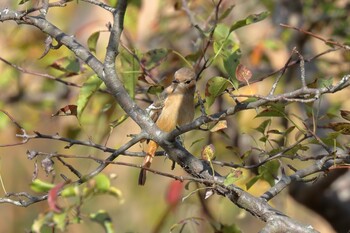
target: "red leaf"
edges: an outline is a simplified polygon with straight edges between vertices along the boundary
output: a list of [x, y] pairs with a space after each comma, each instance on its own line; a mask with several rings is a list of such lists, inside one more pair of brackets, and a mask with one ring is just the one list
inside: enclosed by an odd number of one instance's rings
[[174, 207], [180, 202], [182, 197], [183, 183], [179, 181], [175, 180], [173, 180], [170, 184], [168, 188], [166, 197], [166, 201], [169, 205], [170, 206]]
[[252, 72], [245, 66], [241, 64], [238, 64], [238, 65], [236, 69], [236, 77], [238, 81], [243, 82], [248, 82], [252, 76]]
[[47, 199], [49, 207], [50, 210], [56, 212], [56, 213], [60, 213], [61, 211], [61, 209], [57, 203], [58, 193], [61, 189], [66, 183], [67, 182], [63, 182], [58, 184], [54, 187], [48, 192], [48, 199]]
[[52, 117], [57, 116], [77, 116], [77, 105], [67, 105], [61, 108], [54, 114], [52, 114]]

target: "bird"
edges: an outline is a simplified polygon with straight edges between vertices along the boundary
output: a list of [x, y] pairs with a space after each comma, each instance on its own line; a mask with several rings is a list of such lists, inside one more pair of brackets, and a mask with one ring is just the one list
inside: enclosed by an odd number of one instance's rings
[[[193, 120], [195, 112], [194, 100], [194, 96], [196, 85], [196, 76], [194, 70], [187, 67], [183, 67], [176, 71], [171, 85], [166, 88], [159, 96], [146, 110], [150, 117], [155, 123], [159, 129], [165, 132], [170, 132], [179, 126], [182, 126], [189, 123]], [[139, 176], [138, 185], [144, 185], [146, 181], [146, 170], [142, 168], [149, 168], [155, 155], [156, 151], [159, 146], [155, 141], [149, 140], [148, 146]]]

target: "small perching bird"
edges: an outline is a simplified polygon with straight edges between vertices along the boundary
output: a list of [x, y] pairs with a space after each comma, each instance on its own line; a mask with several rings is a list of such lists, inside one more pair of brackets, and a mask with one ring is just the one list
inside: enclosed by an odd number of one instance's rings
[[[155, 122], [158, 128], [166, 132], [170, 132], [178, 126], [181, 126], [191, 122], [194, 117], [194, 96], [196, 85], [196, 75], [192, 69], [184, 67], [176, 71], [171, 85], [164, 90], [160, 95], [158, 99], [145, 110], [150, 114], [151, 119]], [[144, 160], [142, 166], [143, 167], [149, 168], [155, 155], [158, 145], [155, 141], [150, 141], [148, 145], [147, 152]], [[146, 181], [146, 169], [141, 169], [138, 181], [139, 185], [144, 185]]]

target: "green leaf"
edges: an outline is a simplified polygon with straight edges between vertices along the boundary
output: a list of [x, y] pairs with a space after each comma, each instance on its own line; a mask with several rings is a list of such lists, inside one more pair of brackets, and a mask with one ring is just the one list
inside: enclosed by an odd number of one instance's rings
[[122, 123], [127, 119], [128, 119], [129, 115], [125, 114], [121, 116], [121, 117], [114, 121], [110, 123], [110, 127], [114, 128], [121, 124]]
[[140, 68], [139, 63], [135, 57], [127, 51], [123, 50], [122, 50], [117, 59], [117, 68], [122, 71], [120, 74], [122, 77], [124, 85], [132, 99], [133, 98], [135, 97], [135, 90], [137, 82], [140, 72]]
[[221, 224], [220, 229], [221, 230], [215, 232], [226, 233], [242, 233], [242, 232], [235, 224], [229, 225], [227, 225]]
[[263, 20], [269, 16], [270, 14], [270, 12], [266, 11], [258, 14], [254, 14], [250, 15], [244, 19], [236, 22], [230, 27], [229, 31], [230, 33], [235, 30], [242, 27], [255, 23], [256, 23]]
[[40, 192], [47, 192], [52, 189], [55, 185], [51, 183], [45, 182], [39, 179], [35, 179], [30, 185], [31, 189], [34, 191], [39, 193]]
[[98, 39], [99, 39], [100, 34], [99, 30], [98, 32], [94, 32], [94, 33], [90, 35], [87, 41], [87, 43], [88, 47], [91, 52], [96, 53], [96, 48]]
[[269, 119], [264, 121], [256, 128], [254, 129], [256, 130], [264, 135], [265, 133], [265, 129], [266, 131], [267, 126], [271, 124], [271, 119]]
[[77, 109], [78, 115], [77, 113], [78, 119], [81, 119], [82, 114], [93, 94], [98, 90], [102, 83], [102, 81], [97, 75], [93, 75], [88, 78], [88, 79], [83, 85], [83, 86], [80, 90], [80, 91], [77, 102]]
[[226, 40], [230, 32], [229, 26], [228, 28], [227, 25], [223, 24], [218, 24], [215, 29], [214, 34], [215, 39], [216, 37], [216, 41], [219, 41], [220, 39], [224, 39]]
[[164, 48], [160, 48], [158, 49], [154, 49], [147, 52], [143, 54], [140, 60], [144, 67], [146, 67], [146, 69], [152, 69], [159, 65], [160, 65], [161, 61], [163, 61], [168, 55], [171, 50], [169, 49]]
[[119, 1], [116, 0], [108, 0], [110, 6], [115, 7], [117, 6], [117, 2]]
[[121, 190], [114, 187], [111, 187], [109, 188], [107, 193], [119, 199], [123, 198], [122, 197], [122, 194]]
[[70, 76], [78, 74], [80, 71], [80, 63], [78, 59], [76, 58], [69, 57], [67, 56], [68, 57], [63, 57], [54, 61], [53, 63], [48, 66], [52, 68], [63, 72], [66, 74], [66, 76]]
[[31, 0], [22, 0], [17, 4], [21, 5]]
[[66, 197], [74, 197], [79, 195], [79, 187], [77, 186], [68, 186], [64, 188], [61, 192], [61, 196]]
[[260, 176], [258, 175], [254, 177], [246, 183], [246, 189], [249, 190], [260, 178]]
[[110, 182], [109, 178], [105, 175], [101, 173], [98, 174], [98, 175], [93, 178], [94, 179], [96, 183], [96, 184], [95, 188], [96, 187], [98, 191], [105, 192], [109, 190], [110, 186]]
[[207, 106], [209, 107], [214, 103], [215, 99], [225, 91], [229, 83], [228, 80], [222, 77], [217, 76], [208, 80], [207, 84], [206, 85], [206, 92], [205, 90], [206, 102]]
[[190, 147], [191, 147], [199, 142], [204, 140], [206, 138], [200, 138], [196, 140], [191, 143]]
[[[342, 132], [340, 131], [336, 132], [328, 133], [326, 137], [322, 137], [321, 139], [323, 143], [330, 147], [334, 147], [335, 145], [340, 148], [342, 147], [337, 140], [338, 137], [341, 136]], [[312, 142], [310, 143], [314, 144], [319, 145], [319, 142], [315, 139], [314, 139], [310, 141]]]
[[56, 227], [63, 232], [65, 230], [67, 223], [67, 212], [62, 212], [64, 213], [55, 213], [53, 216], [53, 222], [55, 223], [55, 227]]
[[41, 228], [46, 224], [48, 220], [48, 216], [43, 214], [39, 214], [37, 218], [34, 221], [31, 227], [31, 231], [35, 233], [37, 233], [41, 232]]
[[91, 220], [96, 222], [101, 225], [104, 229], [106, 233], [114, 233], [113, 226], [111, 218], [108, 213], [104, 210], [101, 210], [96, 213], [90, 214], [90, 218]]
[[232, 172], [227, 175], [224, 181], [224, 185], [227, 186], [228, 186], [235, 183], [237, 180], [241, 179], [242, 175], [242, 171], [240, 170], [233, 170]]
[[294, 156], [299, 150], [304, 151], [310, 150], [309, 149], [309, 147], [307, 146], [301, 145], [303, 144], [299, 144], [295, 146], [291, 149], [284, 153], [286, 155]]
[[195, 62], [200, 58], [201, 54], [202, 56], [202, 51], [200, 50], [197, 51], [197, 52], [190, 54], [186, 55], [185, 58], [186, 60], [192, 62], [190, 61]]
[[318, 87], [322, 88], [327, 87], [327, 88], [331, 86], [332, 86], [333, 82], [333, 78], [327, 78], [329, 79], [324, 78], [320, 78], [316, 81], [318, 81]]
[[237, 87], [235, 88], [238, 88], [238, 84], [237, 79], [234, 78], [235, 76], [236, 69], [238, 64], [241, 57], [241, 53], [239, 49], [238, 50], [229, 55], [228, 57], [223, 59], [223, 61], [224, 67], [227, 73], [230, 78], [231, 81], [237, 82]]
[[280, 165], [280, 163], [276, 160], [272, 160], [259, 167], [258, 170], [260, 178], [266, 181], [270, 184], [271, 188], [275, 183], [275, 179], [277, 176]]
[[285, 105], [281, 104], [275, 104], [273, 105], [268, 107], [264, 110], [257, 114], [256, 118], [259, 117], [285, 117]]
[[147, 93], [152, 94], [158, 94], [162, 93], [162, 92], [164, 89], [164, 87], [160, 85], [153, 85], [155, 86], [150, 86], [147, 91]]
[[232, 10], [235, 6], [236, 5], [231, 5], [230, 7], [225, 10], [221, 16], [220, 16], [218, 21], [221, 21], [227, 17], [232, 11]]
[[243, 103], [246, 104], [252, 103], [257, 101], [258, 99], [254, 97], [250, 97], [245, 100], [241, 102]]

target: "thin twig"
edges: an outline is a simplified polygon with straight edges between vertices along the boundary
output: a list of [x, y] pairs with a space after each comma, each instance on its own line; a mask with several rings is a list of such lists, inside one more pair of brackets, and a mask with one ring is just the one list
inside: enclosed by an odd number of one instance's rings
[[350, 50], [350, 47], [348, 45], [340, 44], [339, 42], [331, 40], [326, 39], [320, 36], [313, 33], [300, 28], [295, 27], [290, 25], [284, 24], [280, 24], [280, 26], [293, 29], [303, 33], [309, 35], [322, 41], [326, 43], [324, 44], [328, 44], [332, 45], [348, 50]]

